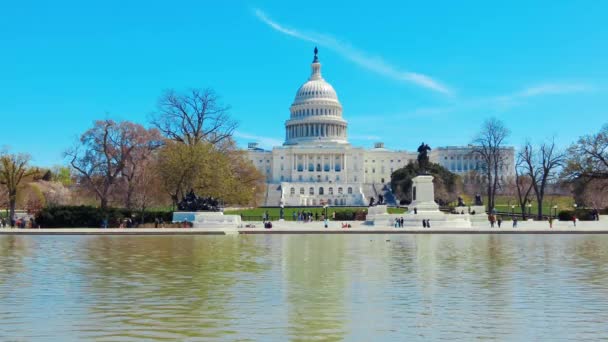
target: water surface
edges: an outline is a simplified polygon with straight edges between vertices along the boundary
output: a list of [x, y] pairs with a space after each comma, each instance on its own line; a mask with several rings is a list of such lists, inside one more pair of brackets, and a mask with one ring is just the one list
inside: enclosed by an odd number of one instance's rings
[[274, 341], [297, 340], [404, 341], [409, 340], [462, 340], [485, 339], [522, 341], [527, 340], [608, 339], [608, 235], [476, 235], [290, 235], [206, 236], [0, 236], [0, 340], [97, 340], [101, 341], [172, 340], [253, 340]]

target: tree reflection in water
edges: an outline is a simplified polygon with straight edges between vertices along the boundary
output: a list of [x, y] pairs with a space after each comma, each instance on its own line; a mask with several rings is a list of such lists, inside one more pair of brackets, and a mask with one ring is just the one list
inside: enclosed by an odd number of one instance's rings
[[233, 319], [234, 286], [244, 274], [258, 273], [264, 270], [264, 265], [256, 262], [256, 258], [264, 254], [264, 249], [259, 248], [247, 237], [214, 236], [202, 237], [174, 236], [146, 237], [111, 237], [104, 236], [89, 239], [83, 251], [89, 262], [84, 272], [90, 283], [89, 294], [97, 299], [90, 307], [92, 316], [109, 324], [100, 334], [107, 337], [110, 329], [118, 336], [144, 338], [180, 337], [180, 338], [229, 336], [235, 333], [234, 327], [227, 323]]
[[203, 236], [0, 236], [0, 335], [6, 340], [227, 340], [359, 340], [486, 339], [515, 340], [608, 338], [604, 328], [608, 313], [608, 235], [306, 235]]

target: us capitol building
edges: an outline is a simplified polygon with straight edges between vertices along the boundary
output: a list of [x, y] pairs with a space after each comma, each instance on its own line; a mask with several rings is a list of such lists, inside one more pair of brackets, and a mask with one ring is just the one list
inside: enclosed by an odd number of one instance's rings
[[[286, 132], [284, 146], [278, 146], [269, 151], [258, 148], [257, 143], [249, 143], [248, 156], [252, 163], [267, 177], [267, 193], [264, 201], [266, 206], [316, 206], [326, 204], [337, 206], [351, 206], [366, 205], [371, 197], [383, 196], [388, 204], [395, 204], [395, 199], [390, 190], [391, 173], [396, 170], [416, 161], [417, 153], [408, 151], [392, 151], [385, 148], [383, 143], [375, 143], [371, 150], [353, 146], [348, 142], [347, 121], [342, 117], [343, 108], [333, 87], [322, 76], [316, 48], [310, 77], [298, 90], [290, 109], [290, 117], [285, 124]], [[435, 148], [429, 153], [430, 161], [441, 165], [451, 171], [462, 176], [467, 181], [481, 181], [481, 179], [469, 179], [470, 171], [479, 170], [482, 166], [477, 157], [471, 155], [472, 146]], [[504, 178], [514, 175], [514, 148], [506, 148], [508, 166], [500, 174]]]

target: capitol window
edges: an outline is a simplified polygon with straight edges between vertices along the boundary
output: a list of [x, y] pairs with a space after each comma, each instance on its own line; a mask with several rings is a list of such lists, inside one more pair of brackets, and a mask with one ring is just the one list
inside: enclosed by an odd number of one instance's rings
[[315, 188], [311, 187], [309, 189], [309, 195], [314, 195], [314, 189]]
[[305, 190], [302, 186], [300, 189], [300, 194], [303, 195], [304, 195], [305, 191]]
[[348, 187], [347, 192], [349, 195], [352, 195], [353, 191], [352, 192], [352, 187]]
[[323, 187], [319, 187], [319, 195], [323, 195], [324, 193], [324, 188]]
[[291, 195], [295, 195], [295, 188], [291, 187], [290, 189], [290, 193]]
[[328, 189], [328, 193], [329, 195], [333, 195], [333, 187], [329, 187]]
[[343, 189], [344, 188], [340, 187], [338, 189], [338, 194], [342, 194], [343, 193]]

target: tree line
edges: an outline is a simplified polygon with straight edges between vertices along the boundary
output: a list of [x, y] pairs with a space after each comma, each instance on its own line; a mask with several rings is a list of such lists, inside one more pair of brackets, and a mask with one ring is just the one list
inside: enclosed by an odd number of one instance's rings
[[501, 172], [507, 166], [506, 142], [511, 132], [502, 121], [492, 117], [484, 123], [480, 131], [472, 142], [474, 156], [478, 156], [482, 162], [481, 172], [484, 176], [489, 209], [495, 208], [497, 194], [513, 192], [523, 216], [526, 212], [526, 206], [535, 200], [537, 209], [536, 217], [540, 220], [543, 216], [543, 208], [549, 188], [564, 188], [572, 193], [577, 203], [597, 209], [608, 208], [608, 123], [597, 133], [581, 137], [567, 148], [560, 148], [554, 139], [534, 143], [528, 139], [518, 149], [515, 155], [515, 177], [505, 180], [500, 176]]
[[[265, 178], [245, 156], [245, 152], [239, 149], [232, 137], [238, 125], [229, 113], [230, 107], [222, 104], [218, 95], [212, 89], [192, 89], [185, 92], [167, 91], [159, 98], [155, 112], [151, 114], [148, 127], [132, 121], [98, 120], [80, 136], [77, 142], [64, 153], [74, 184], [69, 186], [84, 197], [94, 198], [102, 212], [113, 205], [143, 212], [153, 206], [175, 206], [184, 194], [192, 189], [198, 194], [222, 199], [226, 204], [239, 204], [256, 205], [260, 194], [264, 192]], [[0, 155], [0, 184], [7, 200], [10, 218], [14, 218], [18, 192], [42, 170], [30, 166], [30, 156], [26, 154], [12, 154], [4, 150]]]

